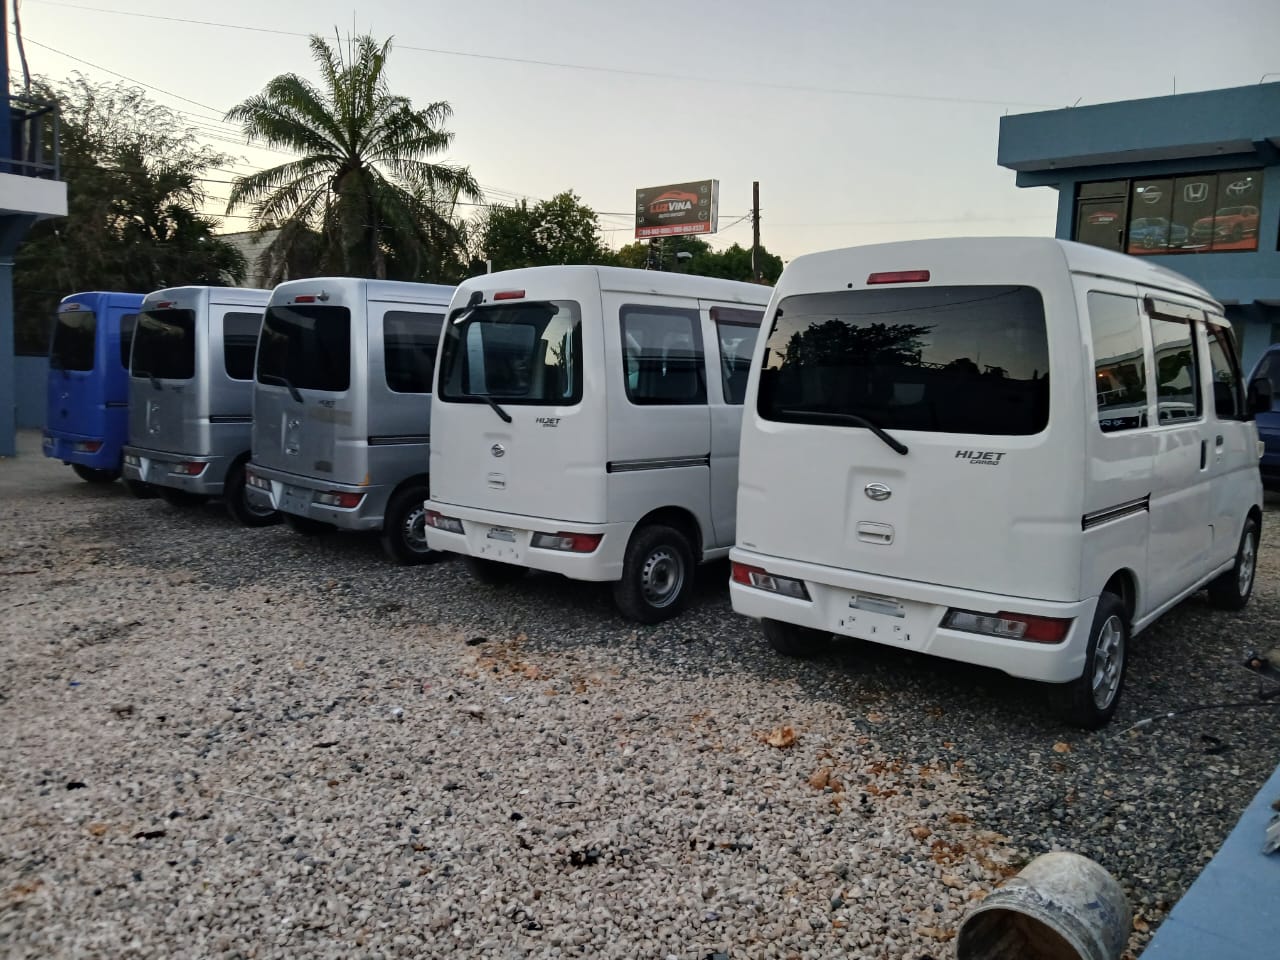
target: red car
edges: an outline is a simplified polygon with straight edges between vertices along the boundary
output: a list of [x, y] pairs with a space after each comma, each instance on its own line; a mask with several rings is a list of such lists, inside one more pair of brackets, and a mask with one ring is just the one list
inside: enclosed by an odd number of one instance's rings
[[692, 210], [699, 204], [699, 196], [694, 193], [675, 191], [666, 191], [649, 203], [648, 208], [650, 214], [657, 214], [674, 213]]
[[1212, 239], [1217, 241], [1238, 242], [1248, 237], [1257, 235], [1259, 219], [1259, 212], [1257, 206], [1235, 206], [1218, 209], [1216, 216], [1201, 218], [1194, 223], [1192, 230], [1192, 241], [1205, 243]]

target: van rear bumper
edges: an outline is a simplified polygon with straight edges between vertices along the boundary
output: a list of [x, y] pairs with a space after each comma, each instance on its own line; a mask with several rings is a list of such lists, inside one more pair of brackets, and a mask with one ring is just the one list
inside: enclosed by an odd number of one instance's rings
[[[158, 451], [130, 445], [123, 447], [123, 476], [128, 479], [211, 497], [220, 497], [223, 492], [225, 477], [233, 458], [229, 456], [202, 456], [170, 451]], [[173, 471], [180, 464], [204, 464], [204, 468], [199, 474], [194, 476]]]
[[[730, 553], [730, 561], [764, 569], [771, 574], [803, 581], [811, 600], [795, 599], [731, 581], [729, 589], [734, 611], [758, 619], [770, 619], [999, 670], [1018, 678], [1061, 684], [1079, 678], [1084, 671], [1088, 640], [1097, 598], [1071, 602], [1033, 600], [891, 578], [769, 556], [735, 547]], [[950, 609], [992, 614], [1003, 612], [1072, 620], [1066, 639], [1052, 644], [988, 636], [941, 626]]]
[[[631, 522], [597, 524], [572, 522], [481, 510], [427, 500], [427, 510], [461, 521], [464, 533], [453, 533], [428, 526], [426, 531], [429, 548], [565, 575], [570, 578], [585, 581], [612, 582], [622, 578], [624, 551], [635, 523]], [[592, 553], [576, 553], [530, 546], [535, 533], [555, 534], [560, 532], [602, 536], [599, 545]]]
[[[254, 505], [331, 524], [339, 528], [357, 531], [381, 531], [386, 507], [390, 492], [386, 485], [361, 485], [338, 483], [327, 479], [305, 476], [263, 466], [251, 460], [247, 467], [246, 498]], [[346, 508], [315, 502], [315, 494], [329, 492], [363, 495], [358, 506]], [[269, 489], [256, 485], [253, 478], [266, 482]]]
[[[119, 439], [113, 442], [104, 438], [78, 435], [57, 431], [45, 430], [42, 437], [42, 450], [45, 456], [69, 464], [78, 464], [96, 469], [113, 470], [120, 468], [121, 454], [121, 447]], [[96, 450], [89, 452], [83, 447], [86, 445], [99, 444]]]

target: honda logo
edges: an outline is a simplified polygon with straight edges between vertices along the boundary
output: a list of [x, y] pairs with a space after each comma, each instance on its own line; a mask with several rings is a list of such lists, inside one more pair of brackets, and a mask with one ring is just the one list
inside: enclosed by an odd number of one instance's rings
[[1191, 182], [1184, 186], [1184, 200], [1189, 203], [1200, 203], [1205, 201], [1208, 196], [1208, 183], [1204, 181]]

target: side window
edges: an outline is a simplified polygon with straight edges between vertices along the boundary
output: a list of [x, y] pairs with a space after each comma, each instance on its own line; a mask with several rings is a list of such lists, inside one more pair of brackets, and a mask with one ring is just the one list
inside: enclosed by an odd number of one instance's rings
[[763, 311], [717, 306], [711, 308], [710, 315], [717, 329], [720, 362], [725, 402], [732, 405], [743, 405], [753, 352], [763, 317]]
[[235, 380], [252, 380], [254, 376], [254, 366], [258, 335], [261, 325], [261, 315], [252, 313], [227, 313], [223, 318], [223, 344], [224, 366], [228, 377]]
[[1147, 397], [1145, 350], [1141, 327], [1141, 315], [1138, 301], [1134, 298], [1094, 291], [1087, 294], [1094, 361], [1098, 424], [1101, 430], [1106, 433], [1137, 429], [1146, 425]]
[[1206, 328], [1215, 413], [1219, 420], [1240, 419], [1245, 411], [1241, 389], [1242, 385], [1237, 351], [1231, 329], [1214, 323], [1207, 323]]
[[[1148, 314], [1153, 344], [1158, 424], [1165, 425], [1199, 419], [1202, 413], [1202, 401], [1199, 377], [1199, 364], [1194, 337], [1194, 319], [1188, 314], [1199, 312], [1173, 304], [1174, 313], [1166, 313], [1164, 307], [1155, 305], [1148, 299]], [[1177, 315], [1188, 313], [1185, 319]]]
[[637, 405], [706, 404], [705, 359], [700, 330], [700, 319], [697, 310], [636, 305], [624, 305], [621, 310], [621, 330], [626, 372], [627, 399]]
[[383, 338], [386, 387], [396, 393], [430, 393], [443, 314], [412, 311], [388, 311], [383, 318]]
[[127, 371], [130, 365], [130, 357], [134, 330], [137, 322], [137, 313], [123, 314], [120, 321], [120, 339], [121, 365]]

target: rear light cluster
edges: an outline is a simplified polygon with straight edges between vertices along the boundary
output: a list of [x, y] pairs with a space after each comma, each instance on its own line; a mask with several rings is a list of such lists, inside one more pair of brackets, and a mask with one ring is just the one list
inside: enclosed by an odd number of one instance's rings
[[141, 466], [141, 461], [139, 457], [135, 455], [125, 455], [123, 461], [125, 465], [136, 468]]
[[1073, 622], [1069, 619], [1048, 618], [1005, 612], [1000, 612], [994, 615], [962, 610], [950, 609], [942, 622], [943, 627], [982, 635], [1041, 643], [1057, 643], [1065, 639]]
[[534, 533], [530, 543], [531, 547], [565, 552], [590, 553], [596, 550], [602, 540], [603, 534], [589, 534], [562, 532], [552, 534], [544, 533]]
[[320, 505], [347, 509], [351, 509], [359, 506], [363, 500], [365, 495], [361, 493], [356, 493], [336, 491], [318, 491], [313, 496], [313, 502]]
[[251, 471], [246, 471], [246, 485], [269, 492], [271, 488], [270, 482], [264, 478]]
[[73, 444], [73, 450], [78, 453], [85, 453], [90, 454], [97, 453], [103, 446], [103, 441], [78, 441]]
[[438, 511], [427, 511], [425, 521], [427, 525], [433, 528], [447, 532], [458, 534], [464, 534], [462, 522], [456, 518], [443, 516]]
[[207, 463], [189, 462], [183, 462], [181, 463], [175, 463], [170, 466], [170, 472], [177, 475], [195, 477], [199, 476], [204, 472], [207, 467]]
[[784, 596], [807, 601], [811, 599], [804, 581], [770, 574], [762, 568], [735, 562], [732, 565], [732, 580], [737, 583]]

